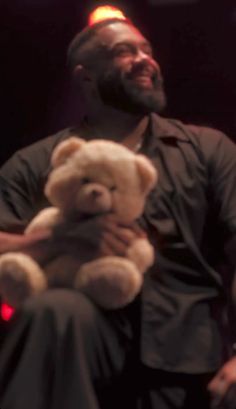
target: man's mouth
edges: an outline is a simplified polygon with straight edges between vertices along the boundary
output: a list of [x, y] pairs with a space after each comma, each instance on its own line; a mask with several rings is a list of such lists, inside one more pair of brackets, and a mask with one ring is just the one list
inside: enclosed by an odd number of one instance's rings
[[150, 75], [142, 74], [136, 74], [136, 75], [132, 77], [132, 80], [139, 84], [148, 88], [152, 88], [153, 86], [153, 81], [151, 76]]
[[143, 87], [148, 88], [153, 88], [154, 84], [154, 80], [155, 74], [149, 70], [142, 70], [134, 72], [130, 75], [130, 79]]

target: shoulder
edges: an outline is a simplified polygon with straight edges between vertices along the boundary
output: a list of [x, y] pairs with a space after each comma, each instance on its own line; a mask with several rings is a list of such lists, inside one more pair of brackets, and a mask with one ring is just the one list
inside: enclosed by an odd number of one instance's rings
[[178, 142], [186, 142], [192, 146], [196, 150], [198, 154], [203, 155], [206, 159], [211, 160], [211, 158], [218, 155], [222, 152], [230, 156], [235, 155], [236, 150], [236, 146], [234, 142], [225, 134], [223, 132], [212, 127], [189, 124], [183, 123], [182, 121], [175, 119], [159, 117], [159, 116], [154, 114], [154, 116], [152, 117], [156, 135], [160, 137], [160, 133], [164, 134], [163, 135], [163, 139], [170, 137], [176, 138]]
[[220, 139], [226, 137], [224, 133], [212, 127], [206, 126], [197, 125], [185, 123], [180, 120], [172, 118], [161, 117], [156, 114], [152, 114], [151, 119], [155, 130], [157, 134], [162, 133], [165, 135], [172, 135], [177, 137], [175, 138], [190, 140], [194, 139], [199, 140], [207, 138], [212, 141]]
[[2, 167], [0, 172], [0, 176], [4, 178], [9, 177], [14, 174], [19, 175], [25, 172], [27, 173], [32, 172], [32, 174], [40, 174], [46, 172], [50, 164], [50, 160], [52, 152], [54, 148], [60, 141], [65, 139], [69, 137], [73, 132], [73, 128], [68, 128], [63, 130], [45, 138], [38, 141], [30, 145], [15, 152], [15, 153]]
[[67, 128], [65, 129], [60, 131], [56, 133], [38, 141], [24, 148], [17, 151], [13, 156], [26, 157], [24, 158], [36, 155], [40, 155], [41, 153], [46, 154], [51, 154], [52, 151], [57, 144], [61, 141], [67, 138], [72, 135], [73, 131], [73, 128]]

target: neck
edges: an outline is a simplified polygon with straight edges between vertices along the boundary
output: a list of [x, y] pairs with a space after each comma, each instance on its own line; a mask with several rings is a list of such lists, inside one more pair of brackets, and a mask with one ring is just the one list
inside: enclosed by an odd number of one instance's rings
[[87, 119], [89, 127], [94, 134], [94, 138], [98, 138], [109, 139], [123, 144], [132, 150], [136, 150], [137, 146], [142, 144], [143, 137], [148, 125], [149, 119], [148, 115], [139, 115], [139, 116], [116, 110], [107, 106], [106, 108], [95, 112], [89, 112], [87, 115]]

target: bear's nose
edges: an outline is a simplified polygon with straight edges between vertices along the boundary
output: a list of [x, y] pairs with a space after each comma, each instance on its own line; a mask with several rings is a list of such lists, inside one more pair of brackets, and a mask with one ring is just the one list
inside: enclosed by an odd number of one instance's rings
[[92, 191], [91, 189], [91, 196], [94, 198], [96, 198], [102, 195], [102, 192], [101, 191], [97, 189], [93, 189]]

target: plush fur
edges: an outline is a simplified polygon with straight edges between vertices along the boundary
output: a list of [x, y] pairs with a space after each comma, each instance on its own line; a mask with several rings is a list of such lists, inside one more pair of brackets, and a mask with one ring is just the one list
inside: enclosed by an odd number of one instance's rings
[[[88, 142], [76, 137], [72, 137], [57, 146], [52, 155], [52, 169], [45, 187], [45, 193], [52, 206], [43, 210], [34, 218], [26, 229], [25, 234], [47, 227], [51, 228], [67, 220], [75, 220], [79, 223], [84, 216], [89, 217], [96, 214], [111, 213], [121, 223], [131, 223], [141, 216], [144, 208], [146, 197], [157, 181], [157, 172], [151, 163], [145, 156], [134, 153], [122, 145], [106, 140], [93, 140]], [[152, 264], [154, 260], [154, 253], [153, 248], [146, 238], [137, 238], [127, 250], [126, 257], [111, 256], [101, 257], [80, 265], [79, 260], [74, 254], [62, 254], [58, 256], [50, 263], [42, 268], [32, 258], [21, 253], [6, 253], [0, 257], [0, 293], [5, 300], [14, 306], [18, 306], [29, 296], [44, 290], [49, 286], [62, 286], [74, 288], [83, 291], [96, 303], [101, 307], [109, 309], [120, 308], [131, 302], [140, 291], [143, 281], [143, 275]]]

